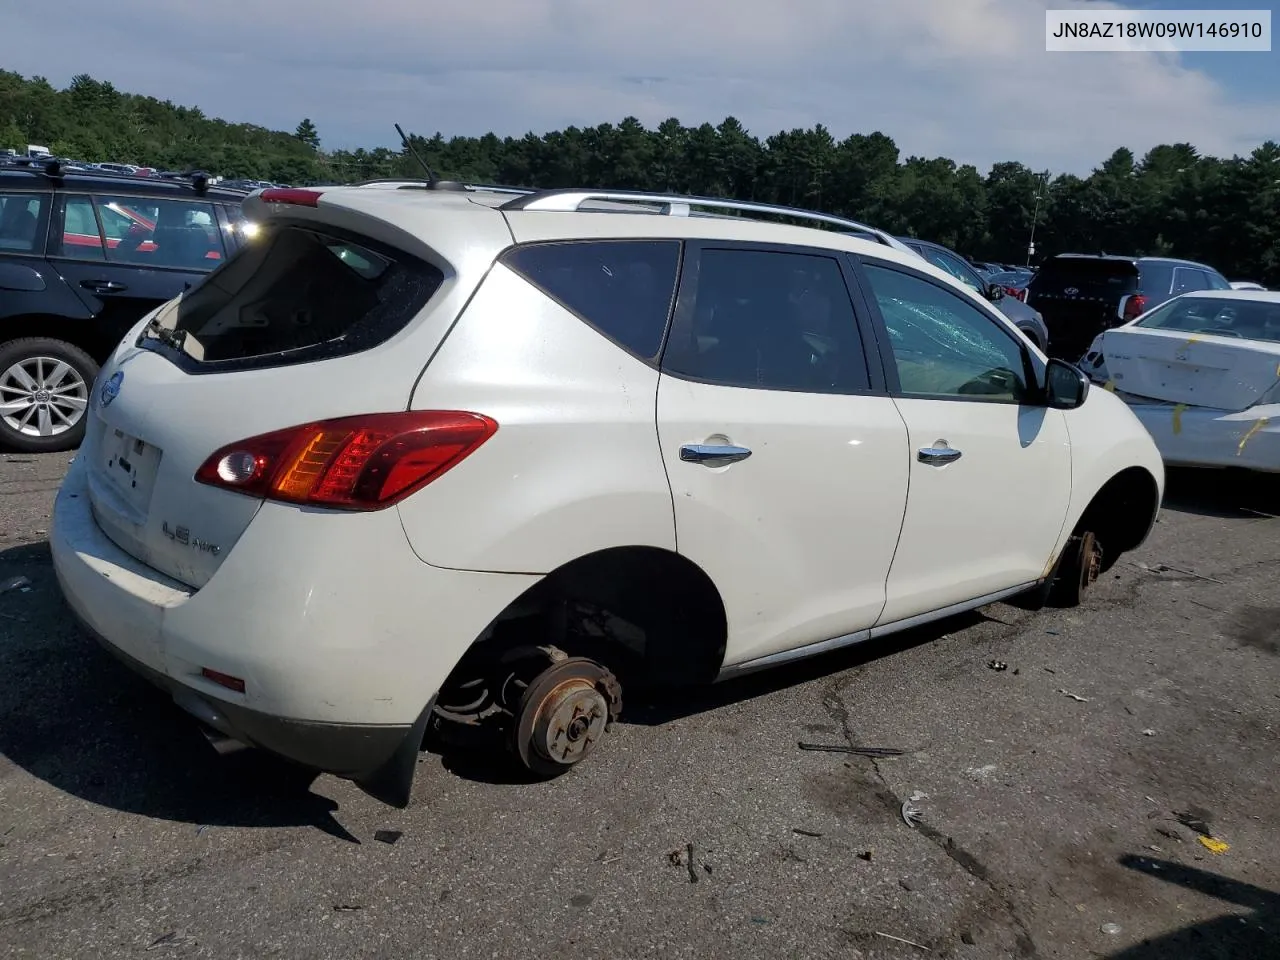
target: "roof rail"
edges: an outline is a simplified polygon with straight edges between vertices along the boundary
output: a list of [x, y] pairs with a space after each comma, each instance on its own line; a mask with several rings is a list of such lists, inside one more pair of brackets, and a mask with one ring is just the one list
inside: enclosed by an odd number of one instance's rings
[[577, 212], [582, 204], [591, 201], [632, 202], [656, 206], [657, 210], [645, 211], [668, 216], [690, 216], [692, 207], [773, 215], [814, 222], [867, 234], [882, 244], [905, 253], [915, 254], [907, 246], [887, 232], [854, 220], [805, 209], [740, 200], [631, 191], [569, 189], [535, 191], [507, 202], [499, 208], [505, 211], [544, 211]]
[[[393, 186], [397, 189], [415, 189], [434, 190], [432, 182], [421, 178], [393, 178], [376, 178], [358, 182], [353, 186], [374, 186], [389, 187]], [[539, 192], [533, 188], [463, 182], [461, 186], [464, 191], [473, 192], [487, 192], [518, 195], [526, 195]], [[435, 181], [435, 183], [452, 183], [456, 181]]]

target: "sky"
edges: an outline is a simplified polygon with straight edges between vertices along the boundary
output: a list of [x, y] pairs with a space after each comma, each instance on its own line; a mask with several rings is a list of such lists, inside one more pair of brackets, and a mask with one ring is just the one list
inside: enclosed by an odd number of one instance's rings
[[81, 72], [122, 89], [200, 107], [207, 115], [291, 131], [304, 116], [314, 120], [326, 149], [399, 145], [392, 124], [423, 135], [516, 135], [637, 118], [651, 127], [672, 116], [690, 126], [736, 116], [756, 137], [822, 122], [836, 137], [880, 131], [894, 138], [903, 155], [946, 156], [984, 171], [995, 161], [1019, 160], [1036, 169], [1085, 174], [1121, 145], [1141, 154], [1157, 143], [1192, 142], [1202, 153], [1229, 156], [1280, 136], [1280, 52], [1186, 54], [1045, 52], [1045, 8], [1236, 9], [1274, 7], [1277, 0], [1143, 0], [1124, 4], [1076, 0], [472, 0], [220, 0], [214, 5], [181, 0], [58, 0], [54, 8], [38, 3], [6, 3], [0, 40], [0, 67], [62, 85]]

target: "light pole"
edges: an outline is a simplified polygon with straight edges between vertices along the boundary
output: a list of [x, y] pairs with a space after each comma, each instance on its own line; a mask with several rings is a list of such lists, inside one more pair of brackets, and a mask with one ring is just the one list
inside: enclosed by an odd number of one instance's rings
[[1038, 219], [1038, 213], [1041, 199], [1043, 194], [1047, 191], [1048, 171], [1045, 171], [1041, 176], [1041, 183], [1034, 196], [1035, 203], [1027, 253], [1026, 266], [1030, 267], [1032, 258], [1035, 252], [1034, 237]]

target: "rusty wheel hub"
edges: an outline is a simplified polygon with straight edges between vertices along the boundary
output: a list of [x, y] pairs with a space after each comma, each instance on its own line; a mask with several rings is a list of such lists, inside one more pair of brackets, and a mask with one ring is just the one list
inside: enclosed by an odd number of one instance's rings
[[1101, 572], [1102, 558], [1101, 548], [1092, 532], [1086, 532], [1081, 539], [1080, 548], [1080, 561], [1081, 587], [1086, 588], [1092, 585], [1098, 578]]
[[545, 758], [564, 765], [570, 765], [583, 759], [601, 738], [608, 720], [608, 703], [604, 695], [586, 679], [574, 678], [559, 684], [539, 705], [534, 726], [533, 747]]
[[521, 698], [514, 726], [514, 747], [523, 764], [535, 773], [549, 776], [561, 773], [585, 759], [598, 744], [621, 709], [621, 693], [619, 684], [611, 672], [589, 659], [576, 657], [559, 660], [532, 680]]

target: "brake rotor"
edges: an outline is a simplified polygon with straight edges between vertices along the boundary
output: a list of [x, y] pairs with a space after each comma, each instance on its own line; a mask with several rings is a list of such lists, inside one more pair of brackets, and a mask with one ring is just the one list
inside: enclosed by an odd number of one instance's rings
[[621, 710], [621, 688], [613, 674], [595, 661], [578, 657], [562, 659], [536, 676], [521, 696], [513, 728], [514, 748], [524, 766], [538, 775], [554, 776], [566, 771], [590, 755]]
[[1079, 546], [1080, 588], [1081, 594], [1096, 581], [1101, 573], [1102, 557], [1102, 551], [1092, 531], [1087, 531], [1081, 536]]

